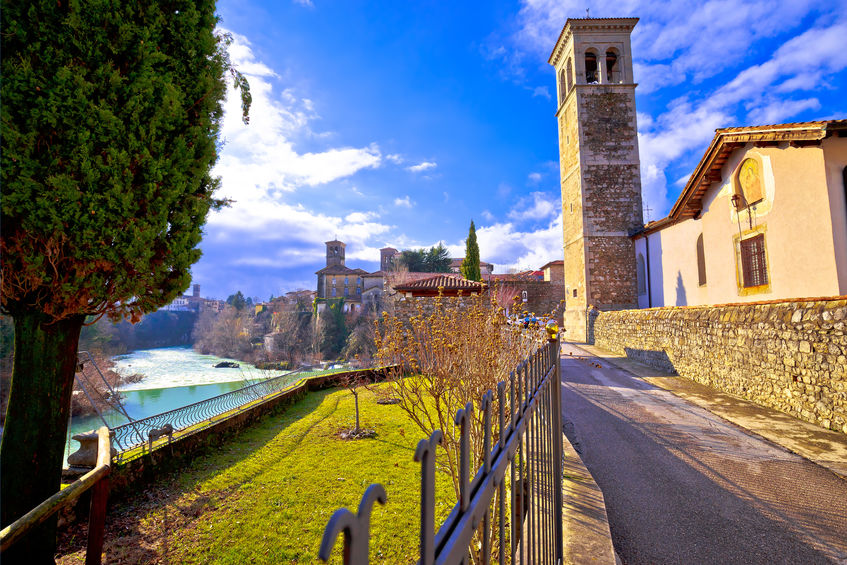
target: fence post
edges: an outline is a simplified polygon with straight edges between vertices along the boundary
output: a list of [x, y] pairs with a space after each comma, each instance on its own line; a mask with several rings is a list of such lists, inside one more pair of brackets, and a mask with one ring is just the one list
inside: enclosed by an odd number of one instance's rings
[[554, 434], [553, 449], [553, 473], [556, 483], [554, 487], [554, 524], [556, 559], [559, 560], [563, 558], [563, 543], [562, 516], [563, 508], [562, 481], [563, 433], [561, 399], [561, 375], [560, 342], [559, 336], [557, 335], [549, 340], [550, 347], [554, 365], [554, 371], [552, 389]]
[[[108, 473], [92, 487], [92, 491], [89, 515], [88, 539], [85, 564], [90, 565], [100, 565], [104, 539], [106, 509], [109, 489], [109, 477]], [[111, 461], [111, 445], [109, 428], [103, 426], [98, 431], [98, 443], [97, 466], [105, 466], [110, 469]]]

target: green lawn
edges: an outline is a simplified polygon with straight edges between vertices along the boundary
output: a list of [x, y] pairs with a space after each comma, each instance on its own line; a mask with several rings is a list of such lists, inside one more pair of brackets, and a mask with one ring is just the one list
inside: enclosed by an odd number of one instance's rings
[[[182, 472], [165, 478], [118, 508], [109, 510], [104, 561], [111, 563], [309, 563], [317, 561], [317, 549], [326, 523], [334, 510], [345, 505], [354, 512], [366, 487], [373, 482], [383, 483], [388, 494], [388, 504], [374, 508], [371, 530], [371, 560], [375, 563], [413, 563], [418, 558], [420, 465], [413, 461], [414, 448], [423, 435], [398, 405], [378, 405], [372, 392], [362, 389], [359, 396], [363, 426], [376, 429], [376, 438], [347, 441], [337, 438], [337, 432], [352, 425], [354, 414], [353, 396], [345, 389], [313, 393], [281, 415], [269, 417], [209, 455], [198, 459]], [[445, 518], [455, 502], [452, 485], [446, 475], [439, 474], [437, 485], [436, 524]], [[77, 538], [64, 540], [66, 554], [57, 562], [72, 563], [83, 562], [84, 528], [75, 530]], [[339, 537], [333, 562], [340, 562], [341, 541]]]

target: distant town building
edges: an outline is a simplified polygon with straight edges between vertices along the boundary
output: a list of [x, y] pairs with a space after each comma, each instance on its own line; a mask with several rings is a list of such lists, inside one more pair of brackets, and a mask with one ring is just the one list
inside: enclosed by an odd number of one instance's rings
[[326, 242], [326, 266], [316, 272], [317, 278], [317, 289], [318, 309], [322, 310], [327, 299], [344, 299], [344, 310], [348, 312], [354, 312], [362, 308], [362, 297], [364, 289], [364, 277], [370, 273], [362, 269], [352, 269], [346, 266], [345, 261], [346, 243], [336, 240]]
[[[483, 277], [484, 278], [490, 275], [494, 272], [494, 265], [480, 260], [480, 271]], [[453, 258], [450, 264], [450, 268], [451, 272], [456, 273], [461, 273], [461, 265], [465, 258]]]

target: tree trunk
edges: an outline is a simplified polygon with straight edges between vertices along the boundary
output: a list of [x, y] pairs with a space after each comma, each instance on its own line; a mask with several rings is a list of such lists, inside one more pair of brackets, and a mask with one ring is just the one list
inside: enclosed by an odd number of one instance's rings
[[358, 395], [358, 391], [353, 391], [355, 402], [356, 421], [355, 428], [355, 433], [359, 434], [360, 427], [359, 410]]
[[[2, 501], [0, 524], [5, 527], [59, 490], [79, 337], [84, 316], [76, 316], [52, 323], [41, 313], [26, 312], [15, 316], [15, 350], [12, 381], [0, 451], [0, 497]], [[56, 515], [3, 554], [3, 563], [25, 562], [38, 564], [54, 562], [56, 520]]]

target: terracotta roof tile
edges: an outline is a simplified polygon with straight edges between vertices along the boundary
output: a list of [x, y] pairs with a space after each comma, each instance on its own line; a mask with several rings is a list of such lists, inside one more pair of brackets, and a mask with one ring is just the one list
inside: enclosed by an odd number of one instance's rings
[[463, 278], [446, 274], [439, 274], [434, 276], [411, 282], [394, 286], [394, 290], [403, 291], [428, 290], [435, 290], [442, 288], [445, 290], [455, 291], [460, 290], [472, 292], [478, 292], [488, 287], [485, 283], [467, 280]]

